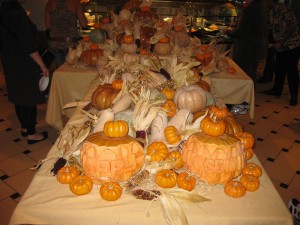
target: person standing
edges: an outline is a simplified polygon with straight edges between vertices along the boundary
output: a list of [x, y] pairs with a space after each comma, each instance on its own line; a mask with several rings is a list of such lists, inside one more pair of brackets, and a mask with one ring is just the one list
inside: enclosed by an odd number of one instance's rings
[[49, 44], [49, 49], [55, 57], [56, 69], [60, 66], [65, 62], [67, 54], [70, 48], [75, 47], [78, 43], [80, 37], [77, 22], [78, 20], [81, 27], [87, 27], [87, 20], [84, 14], [82, 6], [79, 0], [49, 0], [46, 6], [45, 11], [45, 25], [47, 30], [49, 30], [49, 39], [48, 46]]
[[246, 0], [244, 6], [244, 7], [238, 20], [236, 28], [231, 31], [227, 31], [228, 35], [233, 38], [233, 43], [234, 41], [232, 56], [233, 60], [245, 71], [254, 82], [256, 81], [256, 73], [258, 65], [260, 60], [265, 59], [267, 54], [267, 12], [263, 0]]
[[49, 72], [42, 59], [38, 51], [38, 47], [36, 41], [37, 29], [27, 15], [26, 11], [22, 8], [21, 4], [27, 0], [0, 0], [0, 27], [1, 33], [0, 37], [1, 47], [1, 58], [7, 90], [8, 100], [14, 104], [17, 117], [21, 125], [21, 133], [23, 137], [27, 136], [28, 144], [33, 144], [43, 140], [48, 137], [47, 133], [36, 134], [36, 127], [37, 105], [45, 102], [43, 93], [39, 89], [39, 82], [41, 75], [45, 76], [49, 76]]
[[280, 97], [282, 93], [286, 76], [287, 76], [288, 85], [291, 98], [290, 99], [290, 106], [294, 106], [298, 104], [299, 78], [299, 72], [297, 66], [299, 61], [300, 55], [300, 33], [297, 21], [295, 16], [292, 10], [285, 5], [279, 2], [279, 0], [267, 0], [267, 5], [270, 9], [269, 14], [270, 20], [275, 42], [274, 47], [276, 50], [275, 77], [273, 88], [269, 90], [262, 92], [267, 95], [271, 95]]

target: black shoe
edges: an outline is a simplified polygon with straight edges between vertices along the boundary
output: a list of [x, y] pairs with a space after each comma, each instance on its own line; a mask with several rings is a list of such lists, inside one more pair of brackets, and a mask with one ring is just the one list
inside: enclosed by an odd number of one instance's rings
[[261, 78], [257, 80], [257, 83], [263, 84], [264, 83], [268, 83], [272, 81], [273, 80], [267, 80], [266, 78], [262, 77]]
[[291, 97], [290, 102], [290, 104], [288, 105], [292, 106], [296, 106], [298, 104], [298, 100], [297, 97]]
[[40, 133], [43, 135], [43, 138], [39, 140], [32, 140], [28, 139], [27, 142], [29, 145], [37, 143], [42, 141], [48, 138], [48, 134], [49, 133], [45, 132]]
[[276, 97], [280, 97], [281, 95], [281, 94], [272, 89], [268, 90], [266, 90], [262, 92], [262, 94], [276, 96]]
[[27, 137], [28, 133], [23, 131], [21, 131], [21, 136], [23, 137]]

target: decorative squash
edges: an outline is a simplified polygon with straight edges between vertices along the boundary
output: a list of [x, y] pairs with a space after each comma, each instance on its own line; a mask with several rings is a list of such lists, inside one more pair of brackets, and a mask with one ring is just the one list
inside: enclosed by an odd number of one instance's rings
[[166, 159], [169, 153], [167, 146], [163, 142], [155, 141], [151, 143], [148, 147], [147, 155], [151, 157], [150, 161], [162, 161]]
[[243, 186], [239, 181], [234, 181], [234, 180], [225, 184], [224, 189], [225, 194], [229, 196], [234, 198], [238, 198], [242, 197], [246, 194], [246, 190]]
[[240, 175], [242, 171], [246, 164], [246, 154], [244, 149], [239, 139], [232, 135], [228, 134], [224, 134], [220, 136], [216, 137], [211, 136], [201, 132], [199, 132], [191, 135], [183, 145], [182, 157], [184, 164], [184, 168], [202, 178], [212, 185], [217, 184], [224, 184], [234, 178]]
[[76, 177], [70, 182], [69, 187], [72, 192], [73, 193], [77, 195], [84, 195], [88, 193], [92, 190], [93, 184], [93, 183], [90, 177], [82, 175], [80, 175]]
[[175, 151], [171, 151], [168, 156], [166, 160], [169, 160], [174, 162], [176, 164], [171, 168], [176, 170], [182, 168], [183, 166], [183, 161], [181, 153], [177, 150], [173, 150]]
[[184, 172], [180, 173], [177, 177], [177, 185], [178, 187], [188, 191], [192, 191], [195, 187], [196, 183], [196, 181], [195, 177], [194, 177], [190, 175], [186, 172]]
[[168, 143], [172, 145], [176, 144], [181, 141], [182, 138], [181, 137], [180, 133], [179, 133], [177, 128], [174, 126], [167, 126], [164, 130], [164, 132], [165, 138]]
[[253, 148], [254, 146], [254, 137], [252, 136], [253, 135], [247, 132], [240, 132], [234, 135], [238, 138], [239, 138], [244, 146], [245, 149]]
[[123, 85], [123, 80], [121, 79], [115, 79], [112, 83], [112, 85], [113, 89], [117, 90], [121, 90]]
[[179, 88], [175, 91], [174, 100], [175, 104], [176, 104], [178, 109], [189, 109], [193, 113], [200, 111], [205, 108], [206, 104], [206, 95], [204, 90], [197, 85], [191, 85], [187, 86], [184, 86]]
[[175, 93], [174, 89], [167, 87], [165, 87], [162, 91], [162, 92], [164, 95], [168, 100], [172, 100], [174, 97], [174, 93]]
[[248, 191], [252, 192], [256, 191], [259, 187], [260, 186], [260, 182], [258, 178], [253, 175], [248, 174], [244, 174], [240, 179], [240, 181], [244, 188]]
[[131, 54], [135, 54], [137, 50], [138, 47], [137, 46], [135, 43], [125, 44], [127, 43], [122, 43], [121, 48], [121, 50], [125, 53]]
[[91, 135], [86, 138], [83, 144], [81, 151], [81, 158], [82, 166], [84, 171], [87, 176], [91, 177], [94, 183], [98, 183], [99, 179], [103, 178], [112, 180], [117, 181], [126, 181], [132, 176], [140, 170], [144, 163], [145, 154], [144, 150], [139, 141], [134, 138], [129, 136], [119, 137], [109, 137], [104, 134], [104, 132], [99, 132]]
[[201, 120], [200, 125], [201, 130], [205, 133], [212, 136], [219, 136], [223, 134], [224, 134], [225, 130], [225, 122], [221, 120], [216, 120], [216, 117], [212, 117], [212, 115], [207, 115]]
[[162, 105], [162, 109], [163, 107], [166, 111], [168, 117], [173, 117], [176, 113], [176, 105], [173, 100], [168, 100]]
[[113, 103], [112, 103], [115, 98], [118, 94], [120, 90], [115, 90], [112, 86], [112, 84], [102, 84], [104, 85], [99, 85], [99, 86], [93, 93], [91, 99], [93, 106], [99, 110], [110, 108], [112, 107]]
[[101, 28], [101, 24], [100, 23], [96, 23], [94, 24], [94, 28], [90, 33], [90, 38], [92, 42], [102, 44], [105, 42], [108, 37], [108, 35], [107, 31]]
[[172, 45], [168, 42], [164, 43], [160, 42], [157, 42], [154, 47], [154, 52], [158, 54], [158, 55], [165, 56], [170, 54], [172, 50]]
[[252, 148], [247, 148], [249, 149], [246, 149], [247, 160], [249, 160], [253, 157], [254, 153], [254, 152]]
[[99, 192], [101, 197], [105, 200], [110, 201], [114, 201], [120, 198], [122, 194], [122, 187], [118, 184], [120, 183], [114, 182], [105, 182], [105, 183], [101, 185], [100, 190]]
[[61, 168], [58, 172], [56, 176], [56, 178], [60, 183], [64, 184], [68, 184], [75, 178], [79, 175], [77, 171], [74, 167], [66, 166], [65, 166]]
[[97, 50], [93, 50], [91, 49], [83, 51], [80, 57], [80, 61], [86, 66], [90, 66], [93, 67], [97, 65], [98, 61], [98, 60], [102, 55], [103, 57], [103, 52], [102, 50], [98, 48]]
[[213, 115], [215, 117], [220, 120], [220, 119], [224, 119], [228, 116], [230, 115], [230, 110], [229, 112], [228, 108], [224, 107], [219, 107], [215, 105], [213, 105], [209, 107], [209, 113]]
[[157, 185], [163, 188], [171, 188], [175, 186], [177, 181], [177, 176], [175, 172], [171, 170], [165, 169], [163, 169], [157, 172], [155, 177], [155, 181]]
[[126, 33], [123, 38], [123, 43], [127, 44], [131, 44], [134, 43], [134, 36], [131, 34], [126, 35]]
[[254, 163], [247, 163], [243, 170], [243, 174], [254, 175], [256, 177], [260, 177], [262, 175], [262, 171], [261, 167]]
[[128, 132], [129, 128], [127, 122], [123, 120], [119, 120], [117, 121], [109, 121], [105, 123], [104, 128], [103, 130], [105, 135], [109, 137], [115, 138], [119, 138], [124, 137], [128, 135]]

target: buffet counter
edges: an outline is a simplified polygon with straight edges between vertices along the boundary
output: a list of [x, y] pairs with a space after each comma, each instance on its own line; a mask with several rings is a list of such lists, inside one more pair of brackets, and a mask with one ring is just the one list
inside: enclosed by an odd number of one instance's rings
[[[52, 80], [46, 116], [46, 121], [53, 127], [59, 131], [63, 129], [63, 115], [64, 115], [70, 118], [74, 111], [74, 108], [67, 109], [63, 109], [63, 106], [68, 103], [79, 101], [88, 91], [91, 81], [96, 77], [97, 73], [96, 69], [80, 69], [65, 63], [54, 72]], [[236, 69], [236, 74], [230, 74], [223, 72], [214, 73], [209, 75], [212, 80], [213, 92], [214, 97], [221, 99], [224, 104], [239, 104], [246, 102], [250, 105], [249, 114], [252, 119], [254, 118], [254, 86], [253, 82], [245, 72], [233, 61], [229, 58], [230, 65]]]
[[46, 116], [46, 122], [53, 127], [58, 130], [62, 130], [64, 125], [63, 124], [63, 114], [69, 118], [70, 118], [74, 111], [74, 108], [71, 108], [63, 110], [63, 106], [68, 103], [81, 100], [87, 92], [89, 88], [91, 81], [96, 77], [97, 73], [96, 68], [78, 68], [67, 63], [65, 63], [56, 70], [53, 74], [49, 96], [47, 109]]
[[[95, 185], [89, 194], [81, 196], [76, 196], [69, 190], [69, 186], [61, 184], [52, 176], [50, 171], [56, 160], [60, 155], [57, 147], [58, 139], [47, 155], [47, 160], [42, 165], [34, 177], [26, 192], [17, 206], [11, 218], [10, 225], [17, 224], [46, 224], [81, 225], [85, 224], [94, 225], [102, 224], [109, 225], [136, 225], [134, 224], [157, 225], [166, 224], [159, 201], [155, 201], [151, 205], [150, 201], [136, 199], [128, 193], [123, 192], [121, 198], [116, 201], [110, 202], [103, 200], [99, 194], [99, 186]], [[198, 203], [193, 203], [179, 202], [184, 212], [190, 225], [196, 225], [200, 224], [213, 225], [219, 224], [226, 225], [292, 225], [293, 221], [289, 212], [264, 169], [263, 174], [260, 178], [260, 188], [255, 192], [247, 192], [244, 197], [237, 199], [229, 197], [224, 194], [223, 185], [208, 186], [205, 196], [211, 200]], [[82, 116], [78, 107], [67, 124], [68, 125]], [[92, 88], [82, 100], [86, 101], [91, 98]], [[262, 166], [255, 155], [250, 161], [255, 163], [262, 167]], [[68, 129], [67, 125], [64, 129]]]

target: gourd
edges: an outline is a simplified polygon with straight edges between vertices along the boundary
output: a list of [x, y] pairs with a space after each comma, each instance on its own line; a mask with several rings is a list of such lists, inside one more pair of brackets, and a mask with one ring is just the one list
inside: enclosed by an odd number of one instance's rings
[[185, 169], [188, 170], [207, 181], [210, 185], [219, 184], [224, 184], [234, 178], [240, 175], [246, 164], [246, 154], [244, 149], [239, 139], [232, 135], [228, 134], [224, 134], [220, 136], [214, 137], [209, 135], [202, 132], [198, 132], [191, 135], [183, 145], [182, 157], [183, 159]]
[[240, 139], [242, 144], [243, 144], [244, 148], [247, 149], [251, 148], [251, 150], [254, 146], [254, 138], [251, 133], [245, 132], [240, 132], [235, 135], [235, 136]]
[[193, 113], [200, 111], [205, 108], [206, 104], [206, 95], [204, 90], [197, 85], [190, 85], [188, 86], [184, 86], [179, 88], [175, 91], [174, 100], [175, 103], [178, 109], [188, 109]]
[[98, 60], [102, 55], [103, 57], [103, 51], [95, 44], [91, 44], [91, 49], [85, 50], [82, 53], [80, 57], [80, 61], [86, 66], [90, 66], [92, 67], [97, 66]]
[[156, 173], [155, 180], [156, 184], [160, 187], [165, 188], [171, 188], [175, 186], [177, 181], [177, 176], [175, 172], [171, 170], [166, 169], [162, 169]]
[[120, 198], [122, 194], [122, 188], [118, 182], [105, 182], [105, 183], [101, 185], [99, 192], [101, 197], [105, 200], [110, 201], [114, 201]]
[[115, 79], [114, 81], [113, 79], [112, 85], [113, 89], [120, 90], [122, 89], [123, 84], [123, 80], [121, 79]]
[[216, 117], [212, 117], [212, 115], [207, 115], [201, 120], [200, 125], [201, 130], [207, 134], [211, 136], [219, 136], [223, 134], [224, 134], [225, 130], [225, 122], [221, 120], [216, 120]]
[[90, 36], [91, 41], [95, 43], [102, 44], [105, 42], [108, 37], [108, 34], [106, 30], [101, 28], [101, 24], [99, 23], [94, 23], [94, 29], [91, 31], [89, 36]]
[[192, 191], [195, 187], [196, 183], [196, 178], [190, 175], [186, 172], [183, 172], [178, 175], [177, 176], [177, 185], [178, 187], [188, 191]]
[[164, 95], [168, 100], [172, 100], [174, 97], [175, 92], [174, 89], [167, 87], [165, 87], [162, 91], [162, 92]]
[[162, 108], [164, 108], [166, 111], [167, 116], [169, 117], [173, 117], [176, 113], [176, 105], [173, 100], [167, 100], [167, 101], [163, 103]]
[[150, 158], [151, 163], [152, 162], [157, 161], [162, 161], [166, 159], [169, 153], [167, 146], [163, 142], [157, 141], [155, 141], [148, 145], [147, 150], [147, 154]]
[[239, 181], [236, 181], [232, 180], [224, 185], [224, 190], [225, 194], [229, 196], [234, 198], [238, 198], [242, 197], [246, 194], [246, 190], [243, 186]]
[[105, 135], [109, 137], [116, 138], [120, 138], [125, 137], [128, 133], [129, 128], [127, 122], [123, 120], [120, 120], [116, 121], [109, 121], [105, 123], [104, 128], [103, 130]]
[[92, 104], [96, 109], [100, 110], [104, 109], [111, 108], [113, 104], [113, 100], [115, 99], [118, 94], [120, 90], [117, 90], [112, 87], [112, 84], [105, 83], [107, 84], [99, 85], [99, 86], [93, 93], [91, 98]]
[[136, 53], [137, 49], [137, 45], [134, 43], [135, 39], [134, 41], [134, 36], [131, 34], [125, 34], [123, 38], [123, 43], [121, 45], [121, 50], [126, 53], [132, 54]]
[[165, 37], [163, 38], [162, 38], [155, 44], [154, 48], [154, 52], [158, 54], [159, 55], [164, 56], [170, 54], [172, 50], [172, 46], [169, 41], [169, 38]]
[[59, 170], [56, 176], [56, 178], [60, 183], [64, 184], [68, 184], [75, 178], [79, 175], [76, 169], [72, 167], [68, 166], [65, 166], [60, 169]]
[[171, 151], [168, 156], [166, 160], [173, 161], [175, 163], [173, 167], [171, 168], [174, 169], [179, 169], [183, 167], [183, 161], [181, 153], [177, 150], [173, 150], [175, 151]]
[[167, 142], [172, 145], [176, 144], [181, 141], [181, 137], [180, 133], [179, 133], [177, 128], [174, 126], [167, 126], [164, 130], [164, 135]]
[[72, 193], [76, 194], [77, 195], [84, 195], [88, 193], [92, 190], [93, 184], [93, 183], [90, 177], [84, 175], [80, 175], [76, 177], [70, 182], [69, 187]]
[[254, 176], [259, 178], [262, 174], [262, 170], [261, 167], [254, 163], [247, 163], [243, 170], [243, 174], [254, 175]]
[[145, 154], [143, 148], [137, 139], [124, 134], [129, 131], [123, 127], [124, 123], [115, 122], [112, 127], [109, 125], [113, 122], [108, 122], [108, 126], [104, 128], [105, 132], [101, 132], [95, 133], [87, 137], [83, 143], [80, 155], [83, 169], [86, 175], [92, 178], [93, 182], [97, 183], [99, 179], [103, 178], [118, 181], [126, 181], [133, 175], [140, 170], [144, 163]]
[[248, 174], [244, 174], [240, 179], [240, 181], [244, 188], [248, 191], [252, 192], [256, 191], [259, 187], [260, 186], [260, 182], [258, 178], [253, 175]]
[[139, 63], [140, 59], [139, 54], [127, 53], [125, 52], [122, 57], [123, 62], [127, 63], [125, 64], [135, 63]]

